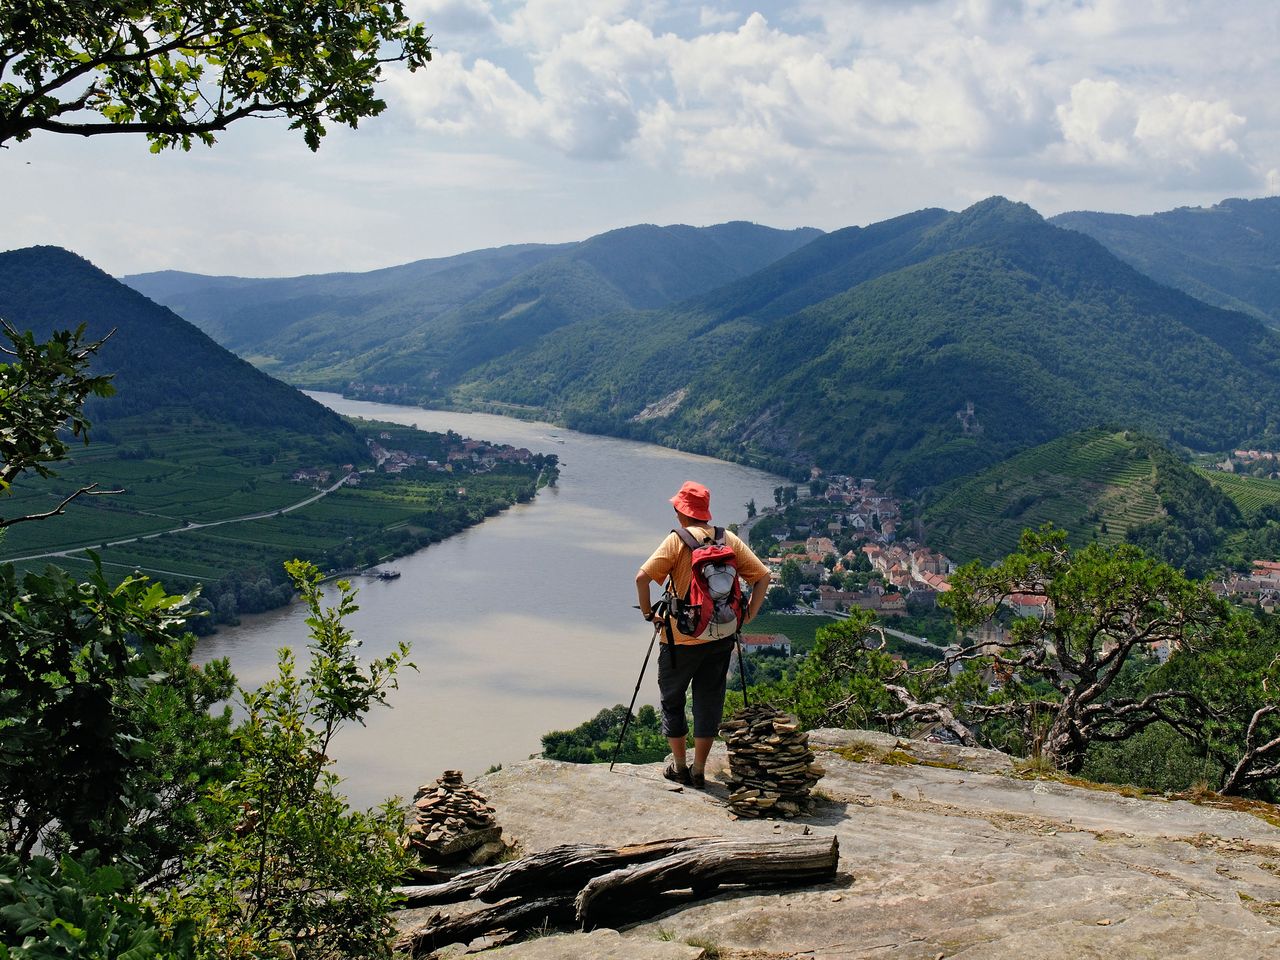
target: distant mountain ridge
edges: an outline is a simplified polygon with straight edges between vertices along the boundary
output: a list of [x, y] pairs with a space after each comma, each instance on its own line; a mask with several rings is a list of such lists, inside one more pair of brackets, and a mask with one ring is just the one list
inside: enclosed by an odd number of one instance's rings
[[1209, 207], [1188, 207], [1142, 216], [1089, 212], [1069, 212], [1050, 218], [1052, 224], [1085, 233], [1100, 241], [1117, 256], [1147, 275], [1214, 305], [1247, 313], [1280, 328], [1280, 196], [1250, 200], [1228, 199]]
[[1280, 338], [1253, 318], [1212, 307], [1142, 276], [1083, 234], [1051, 226], [1028, 206], [993, 197], [957, 214], [925, 210], [869, 227], [830, 233], [752, 276], [662, 312], [605, 316], [557, 330], [526, 352], [514, 351], [482, 368], [456, 392], [468, 400], [494, 399], [546, 408], [571, 424], [783, 468], [819, 464], [827, 469], [877, 473], [915, 490], [975, 471], [1065, 432], [1104, 422], [1124, 422], [1195, 447], [1218, 448], [1248, 436], [1276, 436], [1280, 387]]
[[437, 392], [468, 369], [564, 325], [617, 310], [649, 309], [681, 300], [753, 272], [821, 234], [813, 228], [782, 231], [740, 221], [707, 227], [639, 225], [612, 231], [575, 244], [496, 248], [364, 274], [338, 274], [256, 281], [160, 273], [127, 277], [124, 282], [183, 313], [225, 345], [302, 385], [343, 387], [356, 380], [412, 386], [422, 392]]

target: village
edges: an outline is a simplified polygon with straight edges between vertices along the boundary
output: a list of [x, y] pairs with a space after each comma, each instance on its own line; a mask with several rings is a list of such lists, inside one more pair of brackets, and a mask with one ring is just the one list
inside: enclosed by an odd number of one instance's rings
[[[451, 432], [445, 434], [399, 431], [395, 434], [384, 429], [375, 436], [367, 436], [365, 441], [375, 466], [358, 472], [369, 473], [379, 471], [392, 476], [420, 466], [430, 472], [478, 474], [489, 473], [503, 463], [529, 464], [535, 460], [535, 454], [528, 449], [470, 439]], [[290, 475], [293, 481], [324, 488], [330, 481], [333, 471], [321, 468], [302, 468]], [[339, 469], [340, 475], [348, 477], [349, 484], [359, 483], [354, 464], [344, 464]], [[412, 441], [412, 449], [404, 449], [406, 439]]]
[[801, 497], [794, 487], [782, 488], [775, 508], [766, 508], [743, 525], [752, 544], [774, 572], [774, 584], [780, 595], [770, 606], [805, 606], [825, 613], [841, 613], [853, 608], [870, 609], [882, 617], [906, 616], [909, 604], [916, 609], [933, 609], [939, 594], [951, 589], [947, 577], [957, 568], [953, 561], [909, 535], [898, 535], [907, 527], [899, 499], [879, 489], [874, 479], [833, 475], [813, 480], [808, 497]]

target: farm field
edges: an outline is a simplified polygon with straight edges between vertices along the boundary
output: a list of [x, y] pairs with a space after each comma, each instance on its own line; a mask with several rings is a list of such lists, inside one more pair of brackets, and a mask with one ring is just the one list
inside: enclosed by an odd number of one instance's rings
[[1129, 433], [1097, 429], [1069, 435], [1031, 449], [953, 488], [924, 512], [928, 542], [960, 562], [976, 558], [992, 561], [1014, 550], [1023, 529], [1049, 523], [1066, 531], [1075, 545], [1095, 540], [1108, 544], [1122, 541], [1130, 527], [1157, 519], [1164, 512], [1155, 489], [1156, 464]]
[[97, 482], [99, 490], [123, 490], [111, 496], [82, 496], [68, 506], [63, 516], [9, 527], [0, 547], [0, 561], [29, 554], [98, 545], [110, 540], [156, 533], [189, 523], [205, 523], [288, 506], [310, 496], [311, 487], [287, 479], [300, 467], [336, 468], [318, 447], [314, 452], [317, 461], [304, 461], [305, 453], [280, 451], [299, 447], [294, 436], [287, 445], [273, 431], [253, 435], [232, 427], [195, 423], [179, 425], [136, 424], [126, 420], [111, 423], [111, 436], [130, 435], [130, 444], [95, 437], [89, 445], [73, 447], [70, 459], [59, 466], [55, 478], [25, 477], [2, 504], [6, 516], [42, 512], [54, 508], [62, 499], [81, 486]]
[[[4, 503], [11, 513], [47, 510], [79, 484], [105, 478], [127, 490], [123, 495], [74, 502], [65, 516], [16, 527], [0, 560], [46, 551], [81, 548], [72, 555], [18, 561], [19, 569], [40, 570], [51, 562], [86, 574], [92, 567], [91, 549], [109, 581], [137, 572], [160, 580], [171, 593], [201, 588], [197, 607], [209, 615], [192, 622], [197, 633], [288, 601], [293, 592], [282, 567], [289, 558], [308, 559], [327, 572], [349, 571], [409, 553], [449, 536], [535, 494], [537, 484], [554, 476], [554, 461], [535, 456], [527, 462], [454, 463], [449, 473], [424, 462], [401, 465], [402, 473], [368, 472], [309, 503], [320, 491], [309, 484], [285, 479], [301, 466], [331, 470], [327, 486], [346, 471], [337, 464], [272, 461], [264, 444], [237, 449], [210, 435], [198, 442], [173, 434], [124, 451], [109, 443], [95, 444], [90, 455], [79, 456], [56, 481], [30, 481], [21, 495]], [[462, 438], [406, 430], [394, 437], [393, 447], [407, 446], [443, 461], [447, 445]], [[371, 438], [387, 432], [363, 425], [359, 429]], [[253, 468], [246, 477], [244, 462], [235, 470], [236, 457], [244, 457]], [[254, 518], [218, 523], [234, 517]]]
[[1223, 491], [1237, 506], [1244, 517], [1249, 518], [1257, 514], [1263, 507], [1280, 503], [1280, 480], [1272, 480], [1242, 475], [1238, 475], [1216, 470], [1197, 468], [1196, 472]]

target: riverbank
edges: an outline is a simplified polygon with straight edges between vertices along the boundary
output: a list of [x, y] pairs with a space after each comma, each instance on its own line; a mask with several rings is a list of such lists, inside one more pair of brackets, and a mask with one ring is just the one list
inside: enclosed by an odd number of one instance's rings
[[[316, 397], [347, 415], [490, 439], [520, 448], [556, 452], [561, 469], [556, 485], [544, 487], [533, 502], [521, 503], [431, 547], [394, 561], [401, 577], [395, 581], [358, 580], [360, 609], [350, 620], [365, 657], [383, 656], [400, 642], [410, 643], [418, 672], [404, 672], [386, 710], [374, 710], [367, 727], [343, 735], [334, 752], [347, 792], [357, 804], [375, 803], [391, 793], [406, 794], [450, 768], [474, 775], [497, 763], [509, 763], [539, 751], [543, 731], [572, 728], [607, 705], [629, 700], [652, 629], [635, 612], [635, 570], [673, 524], [670, 496], [688, 478], [711, 488], [713, 516], [724, 525], [744, 519], [748, 500], [769, 501], [781, 478], [737, 465], [650, 445], [584, 434], [546, 424], [479, 414], [457, 414], [344, 400], [331, 394]], [[203, 660], [226, 655], [244, 686], [255, 686], [274, 675], [278, 648], [302, 649], [306, 639], [305, 609], [295, 604], [201, 639], [196, 655]], [[657, 698], [651, 670], [638, 702]]]

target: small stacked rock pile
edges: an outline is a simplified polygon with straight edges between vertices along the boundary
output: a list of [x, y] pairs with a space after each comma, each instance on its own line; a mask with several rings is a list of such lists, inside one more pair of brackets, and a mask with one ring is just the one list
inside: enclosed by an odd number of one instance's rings
[[502, 828], [496, 824], [493, 809], [482, 794], [463, 782], [463, 773], [457, 770], [448, 770], [434, 783], [421, 786], [415, 796], [415, 823], [409, 828], [407, 844], [425, 863], [435, 865], [465, 864], [469, 866], [481, 866], [491, 863], [505, 852], [507, 846], [501, 839]]
[[822, 768], [814, 764], [814, 754], [809, 750], [807, 733], [801, 732], [797, 721], [769, 704], [746, 707], [721, 725], [720, 732], [727, 742], [730, 770], [726, 783], [730, 791], [728, 803], [732, 812], [741, 817], [779, 816], [790, 818], [812, 809], [811, 788], [825, 774]]

